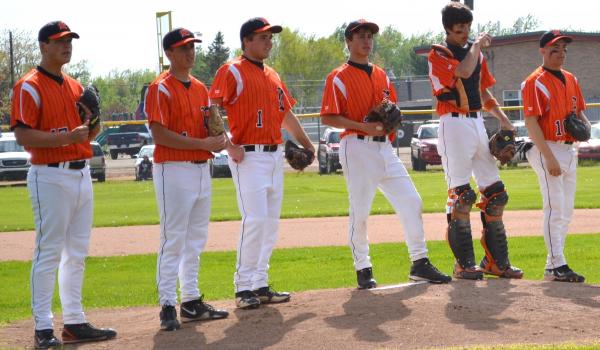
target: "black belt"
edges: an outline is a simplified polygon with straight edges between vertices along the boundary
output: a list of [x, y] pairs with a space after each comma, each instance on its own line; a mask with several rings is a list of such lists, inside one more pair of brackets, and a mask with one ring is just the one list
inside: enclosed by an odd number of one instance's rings
[[575, 142], [572, 141], [565, 141], [564, 144], [571, 145]]
[[451, 115], [453, 117], [457, 117], [461, 116], [461, 114], [465, 115], [466, 117], [473, 118], [478, 118], [478, 112], [469, 112], [465, 114], [466, 113], [460, 113], [452, 112]]
[[246, 152], [260, 151], [265, 152], [273, 152], [277, 151], [278, 147], [278, 145], [277, 144], [273, 144], [271, 145], [262, 145], [261, 149], [256, 149], [255, 145], [244, 145], [243, 147]]
[[[370, 140], [377, 142], [386, 142], [386, 136], [374, 136], [369, 138], [372, 139]], [[361, 140], [365, 140], [364, 139], [369, 136], [360, 135], [357, 135], [357, 138]]]
[[207, 160], [193, 160], [195, 161], [190, 161], [190, 163], [195, 164], [202, 164], [207, 163]]
[[[69, 161], [68, 169], [77, 170], [83, 169], [86, 165], [86, 161], [84, 160], [80, 160], [76, 161]], [[47, 166], [49, 167], [53, 167], [57, 168], [62, 167], [64, 167], [60, 165], [66, 163], [66, 162], [57, 163], [59, 162], [56, 163], [48, 163]]]

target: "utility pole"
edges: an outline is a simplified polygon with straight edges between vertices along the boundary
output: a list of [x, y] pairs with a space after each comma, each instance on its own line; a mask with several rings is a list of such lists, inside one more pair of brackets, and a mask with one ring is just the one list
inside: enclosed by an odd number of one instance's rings
[[14, 85], [14, 59], [13, 46], [13, 42], [12, 31], [9, 31], [9, 46], [10, 66], [10, 86], [11, 90]]

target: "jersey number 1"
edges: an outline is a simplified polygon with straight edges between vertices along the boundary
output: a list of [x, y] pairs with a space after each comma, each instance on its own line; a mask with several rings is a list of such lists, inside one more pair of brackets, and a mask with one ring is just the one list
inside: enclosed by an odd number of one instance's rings
[[555, 121], [556, 131], [556, 136], [562, 136], [563, 134], [563, 124], [561, 120], [557, 120]]
[[257, 120], [256, 127], [258, 128], [262, 128], [263, 126], [263, 111], [259, 109], [257, 112]]

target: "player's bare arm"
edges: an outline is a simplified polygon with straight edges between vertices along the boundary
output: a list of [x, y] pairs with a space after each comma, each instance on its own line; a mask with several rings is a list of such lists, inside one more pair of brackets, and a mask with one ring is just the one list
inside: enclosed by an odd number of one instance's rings
[[578, 117], [588, 125], [588, 128], [591, 128], [591, 124], [589, 120], [583, 111], [581, 111], [578, 116]]
[[[226, 134], [226, 143], [225, 148], [227, 151], [229, 156], [235, 163], [239, 163], [243, 161], [245, 151], [241, 146], [233, 144], [230, 138]], [[217, 105], [222, 107], [223, 99], [221, 98], [210, 98], [211, 105]]]
[[537, 147], [543, 155], [546, 162], [548, 171], [551, 175], [556, 176], [561, 175], [562, 171], [558, 162], [553, 153], [549, 147], [546, 142], [541, 128], [539, 124], [537, 115], [530, 117], [526, 117], [525, 120], [526, 126], [528, 130], [529, 136], [533, 142]]
[[313, 145], [297, 117], [296, 117], [292, 111], [288, 111], [284, 117], [282, 125], [304, 148], [316, 153]]
[[465, 58], [461, 62], [457, 67], [455, 71], [455, 76], [462, 78], [469, 78], [472, 74], [477, 65], [482, 48], [488, 47], [491, 43], [492, 38], [489, 34], [485, 33], [479, 34]]
[[367, 123], [357, 122], [349, 119], [343, 116], [338, 115], [334, 116], [322, 116], [322, 120], [324, 124], [332, 126], [337, 128], [359, 130], [370, 136], [385, 136], [385, 131], [383, 131], [383, 124], [379, 122], [371, 122]]
[[201, 139], [180, 135], [157, 123], [152, 122], [150, 125], [155, 142], [162, 145], [173, 148], [193, 150], [196, 149], [203, 149], [209, 151], [217, 151], [225, 148], [226, 140], [225, 135], [214, 136]]
[[89, 139], [89, 130], [88, 126], [84, 124], [68, 132], [55, 133], [22, 127], [15, 128], [15, 136], [19, 144], [23, 146], [37, 148], [46, 148], [59, 147], [64, 145], [80, 143]]
[[[487, 111], [500, 121], [501, 129], [506, 130], [514, 130], [515, 129], [506, 114], [502, 111], [498, 105], [496, 105]], [[488, 89], [484, 89], [481, 94], [481, 99], [484, 106], [488, 101], [494, 100], [494, 98]]]

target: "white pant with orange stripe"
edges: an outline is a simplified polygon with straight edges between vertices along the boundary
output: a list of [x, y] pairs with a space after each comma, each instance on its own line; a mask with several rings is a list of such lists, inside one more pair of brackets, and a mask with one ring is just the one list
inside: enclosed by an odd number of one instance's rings
[[36, 232], [35, 248], [32, 261], [31, 282], [32, 308], [36, 330], [49, 329], [53, 328], [53, 316], [51, 308], [57, 269], [58, 275], [59, 292], [65, 324], [74, 324], [86, 322], [81, 301], [81, 296], [85, 259], [88, 254], [89, 240], [91, 232], [93, 212], [93, 196], [90, 172], [87, 166], [80, 170], [75, 170], [32, 165], [28, 173], [27, 182], [34, 213]]
[[553, 176], [548, 173], [546, 161], [537, 147], [533, 146], [526, 154], [528, 160], [537, 175], [543, 200], [543, 232], [548, 254], [547, 253], [546, 269], [553, 269], [567, 264], [564, 254], [564, 247], [569, 225], [573, 214], [576, 184], [577, 153], [573, 145], [564, 144], [547, 141], [548, 145], [558, 162], [562, 171], [561, 176]]
[[199, 298], [198, 275], [200, 259], [200, 255], [207, 241], [211, 202], [211, 179], [208, 164], [195, 164], [188, 162], [166, 162], [156, 164], [153, 168], [153, 176], [160, 219], [161, 230], [160, 243], [157, 260], [157, 282], [160, 306], [168, 305], [175, 306], [177, 302], [177, 281], [179, 276], [181, 302], [185, 302]]
[[[457, 117], [452, 117], [451, 113], [441, 115], [438, 133], [438, 143], [437, 150], [441, 158], [442, 164], [449, 190], [469, 183], [472, 175], [480, 191], [493, 183], [500, 181], [499, 171], [495, 159], [489, 151], [489, 141], [481, 114], [478, 112], [478, 118], [467, 117], [462, 114]], [[452, 210], [451, 205], [454, 199], [449, 197], [446, 207], [447, 215]]]
[[256, 289], [268, 286], [268, 277], [269, 261], [278, 237], [280, 215], [283, 193], [283, 166], [284, 158], [280, 145], [276, 152], [266, 152], [258, 151], [246, 152], [242, 163], [236, 164], [230, 159], [229, 164], [232, 174], [232, 179], [236, 188], [238, 206], [242, 219], [242, 225], [238, 244], [236, 268], [234, 275], [234, 283], [236, 292]]
[[395, 153], [389, 141], [383, 142], [370, 141], [370, 138], [358, 139], [356, 135], [348, 135], [341, 140], [339, 155], [348, 189], [350, 206], [349, 220], [349, 243], [354, 260], [355, 269], [359, 270], [372, 266], [369, 254], [369, 245], [367, 231], [367, 222], [375, 193], [378, 187], [391, 204], [404, 227], [405, 237], [411, 261], [427, 257], [427, 250], [425, 240], [421, 213], [422, 207], [422, 201], [406, 169]]

